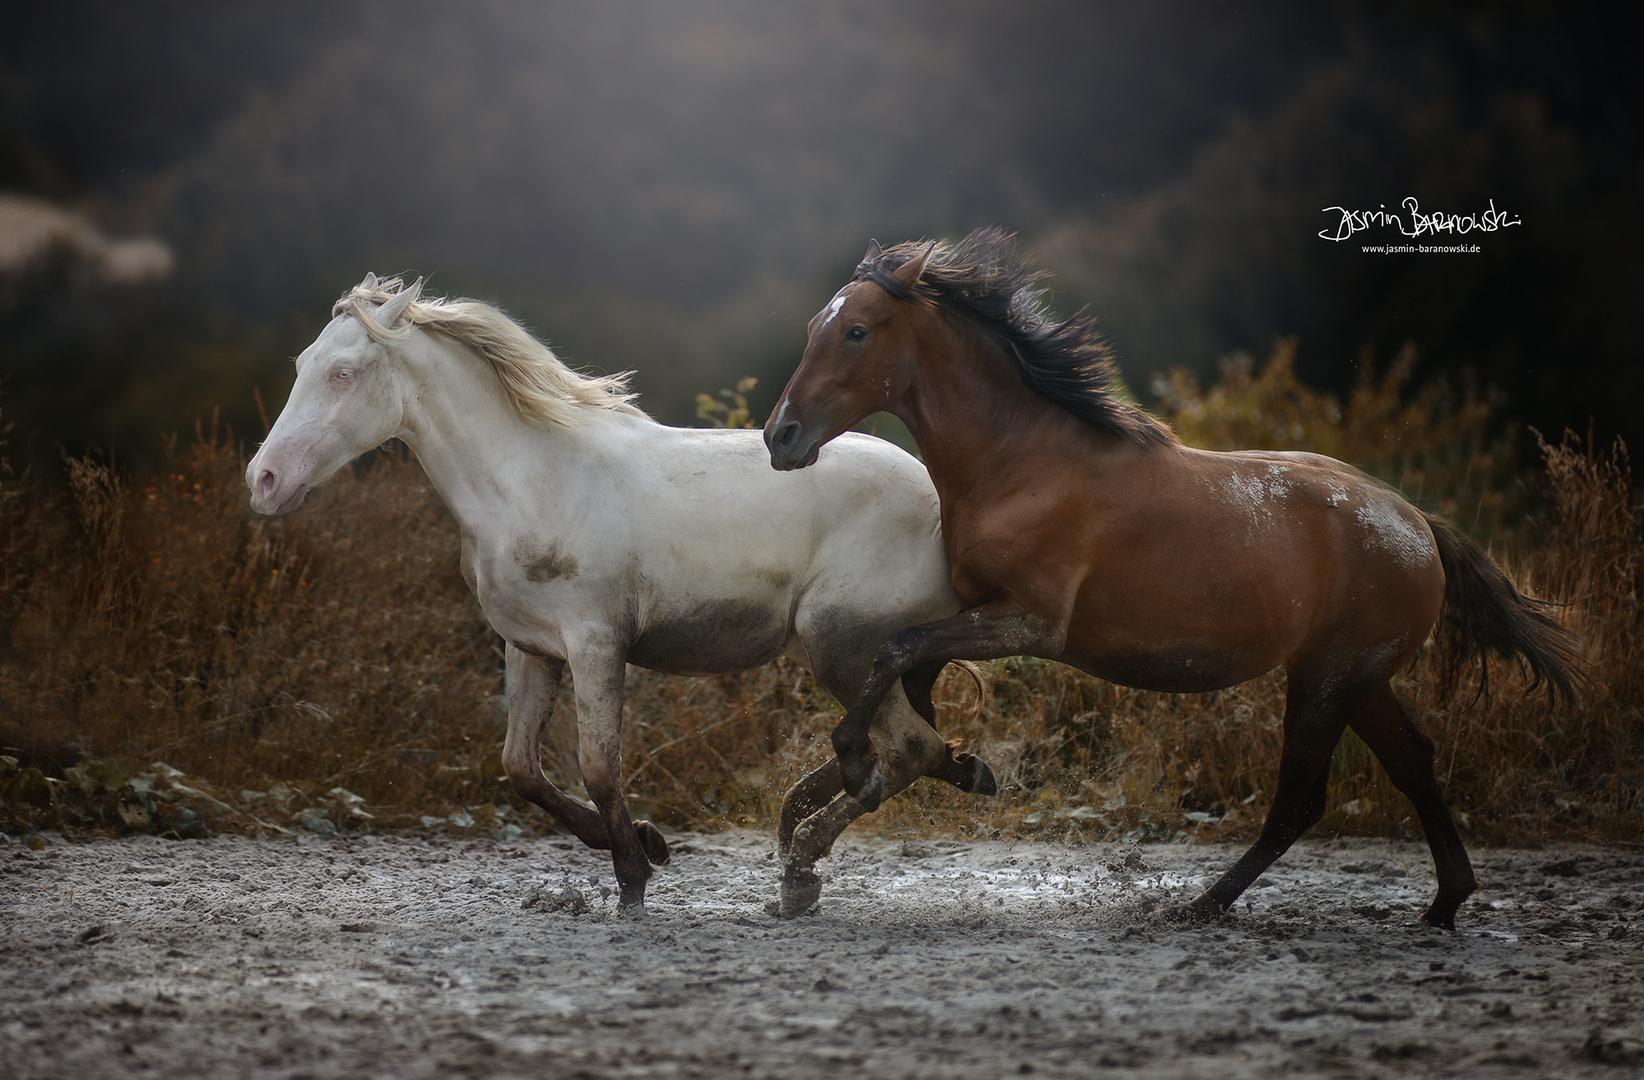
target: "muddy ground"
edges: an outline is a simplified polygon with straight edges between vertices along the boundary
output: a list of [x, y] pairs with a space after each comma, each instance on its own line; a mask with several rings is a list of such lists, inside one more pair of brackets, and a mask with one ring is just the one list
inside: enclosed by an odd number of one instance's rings
[[738, 1077], [1250, 1076], [1634, 1076], [1644, 1067], [1644, 849], [1476, 850], [1483, 891], [1462, 909], [1458, 934], [1428, 929], [1415, 921], [1434, 885], [1425, 847], [1373, 841], [1299, 844], [1220, 925], [1182, 930], [1161, 923], [1159, 909], [1188, 895], [1236, 856], [1232, 847], [873, 841], [841, 844], [818, 912], [785, 924], [766, 914], [776, 876], [768, 836], [676, 836], [673, 862], [652, 881], [648, 919], [617, 918], [606, 857], [553, 838], [505, 842], [429, 836], [68, 842], [56, 837], [38, 853], [14, 838], [0, 846], [0, 1077]]

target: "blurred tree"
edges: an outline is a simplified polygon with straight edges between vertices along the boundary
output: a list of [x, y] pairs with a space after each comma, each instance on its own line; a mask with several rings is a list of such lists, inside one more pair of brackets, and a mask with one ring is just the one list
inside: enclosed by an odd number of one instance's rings
[[[118, 431], [132, 450], [220, 405], [241, 434], [256, 434], [253, 386], [276, 405], [290, 376], [284, 361], [314, 337], [334, 296], [366, 270], [431, 272], [433, 289], [495, 300], [546, 334], [575, 363], [635, 371], [648, 410], [689, 423], [694, 392], [751, 371], [766, 389], [749, 403], [756, 419], [798, 359], [805, 321], [847, 275], [870, 235], [891, 241], [997, 223], [1022, 230], [1061, 276], [1064, 304], [1094, 301], [1139, 386], [1149, 373], [1300, 333], [1299, 375], [1342, 392], [1363, 343], [1384, 354], [1414, 339], [1428, 365], [1477, 368], [1550, 428], [1586, 417], [1625, 431], [1641, 394], [1624, 302], [1640, 283], [1636, 70], [1626, 46], [1636, 17], [1593, 6], [1257, 6], [920, 0], [891, 7], [860, 0], [771, 5], [749, 0], [611, 3], [410, 0], [256, 5], [75, 0], [46, 5], [0, 1], [0, 185], [55, 197], [117, 235], [157, 231], [178, 255], [174, 283], [132, 302], [81, 296], [34, 305], [27, 333], [0, 326], [14, 416], [73, 447]], [[1380, 203], [1408, 192], [1435, 208], [1478, 210], [1490, 197], [1525, 220], [1479, 259], [1375, 259], [1316, 238], [1323, 205]]]

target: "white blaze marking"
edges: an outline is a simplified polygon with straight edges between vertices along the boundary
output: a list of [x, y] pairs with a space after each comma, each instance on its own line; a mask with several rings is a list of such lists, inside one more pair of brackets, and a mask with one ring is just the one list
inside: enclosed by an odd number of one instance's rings
[[842, 289], [833, 299], [825, 310], [825, 316], [823, 326], [825, 327], [837, 316], [845, 301], [846, 297]]

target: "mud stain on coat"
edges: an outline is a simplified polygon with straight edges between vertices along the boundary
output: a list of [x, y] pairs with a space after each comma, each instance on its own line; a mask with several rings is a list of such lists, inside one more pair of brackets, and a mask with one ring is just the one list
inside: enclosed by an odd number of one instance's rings
[[575, 577], [580, 567], [575, 557], [562, 551], [557, 544], [550, 543], [546, 549], [536, 549], [523, 540], [516, 546], [515, 560], [521, 567], [527, 580], [533, 583], [541, 584], [564, 578]]

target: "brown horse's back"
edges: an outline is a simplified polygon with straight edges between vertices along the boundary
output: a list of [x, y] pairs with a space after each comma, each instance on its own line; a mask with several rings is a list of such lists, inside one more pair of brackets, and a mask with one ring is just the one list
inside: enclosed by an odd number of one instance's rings
[[[997, 573], [1019, 587], [1026, 576], [1046, 598], [1061, 592], [1072, 612], [1062, 659], [1111, 681], [1153, 690], [1195, 692], [1228, 687], [1273, 669], [1344, 649], [1375, 650], [1384, 662], [1403, 661], [1424, 640], [1439, 612], [1445, 582], [1432, 535], [1422, 515], [1389, 489], [1339, 461], [1312, 454], [1209, 452], [1173, 445], [1108, 455], [1101, 468], [1062, 477], [1063, 492], [1049, 496], [1050, 475], [1037, 473], [1038, 514], [1027, 499], [1009, 500], [993, 515]], [[950, 560], [976, 577], [975, 565], [988, 544], [962, 524], [954, 531], [964, 550], [950, 549]], [[1055, 537], [1054, 549], [1044, 551], [1025, 537]], [[998, 586], [972, 579], [971, 590], [983, 594]]]

